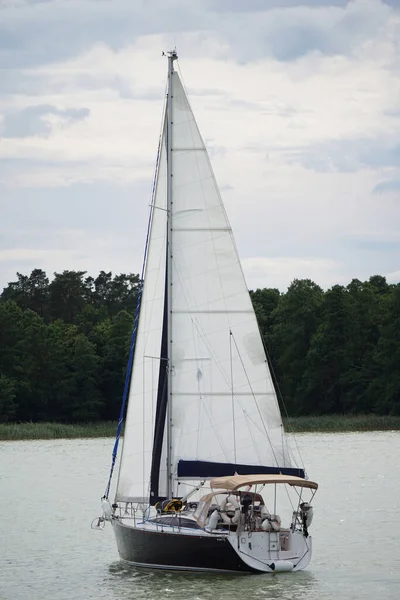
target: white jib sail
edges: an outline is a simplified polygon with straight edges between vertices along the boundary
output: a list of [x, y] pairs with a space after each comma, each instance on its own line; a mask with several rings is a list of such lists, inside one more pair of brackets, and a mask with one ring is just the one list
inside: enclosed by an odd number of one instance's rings
[[148, 501], [154, 432], [154, 425], [157, 402], [158, 382], [160, 367], [160, 354], [164, 307], [166, 264], [167, 203], [166, 182], [167, 173], [166, 160], [165, 127], [164, 128], [161, 145], [148, 249], [144, 278], [144, 283], [130, 388], [124, 433], [123, 447], [117, 488], [116, 501]]

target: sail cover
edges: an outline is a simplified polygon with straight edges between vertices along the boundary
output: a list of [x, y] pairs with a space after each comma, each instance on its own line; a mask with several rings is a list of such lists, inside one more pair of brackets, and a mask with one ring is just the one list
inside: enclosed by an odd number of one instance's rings
[[[116, 500], [149, 500], [150, 489], [156, 489], [159, 498], [166, 494], [166, 472], [170, 469], [174, 480], [204, 478], [206, 466], [213, 463], [210, 476], [233, 475], [235, 465], [254, 474], [254, 466], [263, 466], [262, 472], [284, 472], [294, 474], [277, 401], [256, 319], [229, 223], [203, 142], [178, 74], [173, 72], [169, 98], [172, 103], [171, 152], [166, 152], [167, 127], [164, 125], [141, 309]], [[165, 410], [160, 409], [160, 402], [167, 387], [170, 392], [171, 444], [169, 465], [167, 465]], [[167, 159], [171, 161], [172, 193], [170, 210], [167, 214]], [[166, 268], [167, 226], [170, 230], [170, 260]], [[166, 283], [171, 286], [171, 294], [166, 293]], [[168, 376], [164, 367], [168, 362]]]

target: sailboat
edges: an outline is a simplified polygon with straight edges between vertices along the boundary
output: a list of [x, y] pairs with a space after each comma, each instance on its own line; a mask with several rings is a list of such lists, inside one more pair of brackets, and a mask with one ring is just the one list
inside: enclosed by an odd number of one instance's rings
[[[153, 192], [144, 263], [124, 398], [127, 402], [121, 413], [109, 481], [102, 501], [103, 514], [93, 526], [102, 528], [107, 520], [113, 526], [120, 558], [139, 567], [194, 571], [270, 573], [305, 569], [311, 559], [312, 539], [308, 531], [313, 513], [311, 502], [318, 486], [307, 478], [303, 467], [298, 467], [284, 430], [279, 407], [264, 348], [232, 233], [206, 149], [175, 65], [177, 52], [168, 52], [168, 83]], [[110, 487], [123, 421], [124, 432], [115, 499], [110, 501]], [[285, 518], [279, 504], [287, 495], [293, 496]]]

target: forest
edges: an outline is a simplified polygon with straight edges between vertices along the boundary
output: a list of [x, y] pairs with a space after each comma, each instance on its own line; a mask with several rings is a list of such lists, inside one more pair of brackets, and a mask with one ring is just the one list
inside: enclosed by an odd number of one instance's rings
[[[8, 283], [0, 297], [0, 423], [39, 422], [82, 423], [118, 419], [120, 408], [140, 281], [136, 274], [114, 274], [101, 271], [95, 279], [82, 271], [66, 271], [55, 273], [51, 282], [43, 270], [34, 269], [29, 276], [18, 273], [16, 281]], [[346, 286], [335, 285], [326, 291], [309, 279], [294, 280], [284, 294], [273, 287], [250, 291], [284, 414], [295, 415], [363, 414], [400, 415], [400, 284], [389, 284], [383, 276], [375, 275], [365, 282], [354, 279]]]

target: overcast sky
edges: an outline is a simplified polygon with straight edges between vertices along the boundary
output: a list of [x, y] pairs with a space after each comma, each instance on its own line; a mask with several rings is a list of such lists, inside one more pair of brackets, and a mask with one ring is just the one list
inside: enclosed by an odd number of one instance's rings
[[48, 272], [79, 269], [94, 275], [101, 269], [115, 272], [140, 272], [165, 86], [167, 64], [160, 51], [178, 47], [180, 71], [209, 153], [235, 235], [249, 287], [287, 287], [294, 278], [310, 278], [324, 287], [382, 273], [391, 281], [400, 281], [400, 0], [86, 0], [0, 0], [0, 290], [18, 271], [28, 275], [34, 267]]

